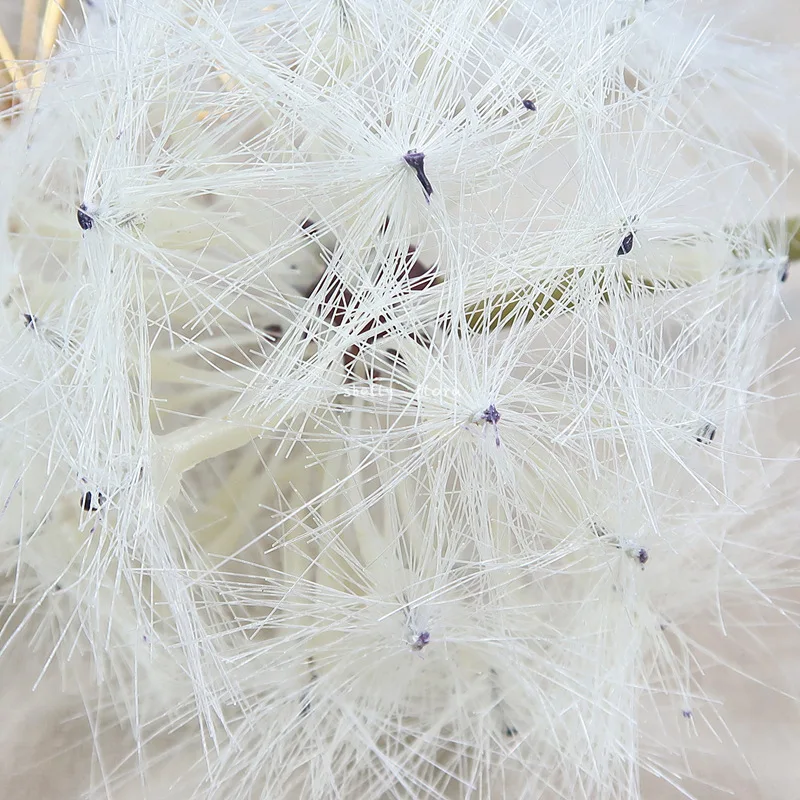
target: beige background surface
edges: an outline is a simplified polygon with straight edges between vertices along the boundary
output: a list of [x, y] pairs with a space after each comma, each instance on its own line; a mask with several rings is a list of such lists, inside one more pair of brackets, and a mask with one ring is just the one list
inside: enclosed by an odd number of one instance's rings
[[[703, 680], [708, 692], [721, 700], [731, 736], [721, 742], [705, 741], [695, 743], [705, 754], [691, 761], [698, 781], [685, 787], [700, 800], [719, 800], [732, 797], [744, 800], [797, 800], [800, 796], [800, 705], [775, 689], [800, 697], [800, 633], [786, 621], [758, 631], [765, 648], [720, 640], [713, 643], [757, 683], [719, 667], [709, 671]], [[93, 755], [93, 731], [80, 713], [80, 704], [63, 693], [60, 678], [52, 669], [34, 691], [33, 685], [39, 674], [39, 662], [24, 641], [14, 644], [0, 661], [0, 800], [78, 800], [91, 784], [97, 790], [92, 798], [105, 798], [103, 771], [127, 745], [123, 736], [111, 736], [102, 763]], [[767, 0], [755, 3], [694, 0], [705, 8], [720, 7], [740, 14], [738, 26], [741, 33], [785, 43], [800, 43], [800, 0]], [[113, 796], [115, 800], [167, 799], [183, 800], [169, 789], [173, 778], [183, 770], [186, 763], [174, 758], [160, 768], [148, 785], [135, 785]], [[800, 340], [800, 268], [796, 268], [784, 291], [788, 320], [782, 324], [774, 349], [780, 355]], [[790, 396], [778, 403], [780, 437], [800, 444], [800, 399]], [[644, 778], [645, 800], [670, 800], [683, 795], [655, 779]], [[800, 393], [800, 365], [784, 369], [784, 394]], [[22, 0], [0, 0], [0, 12], [5, 23]], [[800, 208], [800, 192], [794, 191], [790, 199], [796, 210]], [[791, 482], [800, 483], [800, 465], [790, 475]], [[797, 509], [798, 550], [800, 554], [800, 509]], [[790, 101], [800, 109], [800, 90]], [[795, 73], [800, 87], [800, 54]], [[7, 28], [10, 37], [17, 27]]]

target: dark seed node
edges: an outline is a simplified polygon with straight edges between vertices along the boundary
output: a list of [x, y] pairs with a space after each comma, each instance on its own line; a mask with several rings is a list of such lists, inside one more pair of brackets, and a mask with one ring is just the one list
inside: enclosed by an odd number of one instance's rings
[[682, 709], [682, 716], [687, 719], [693, 718], [692, 717], [692, 711], [688, 709], [684, 709], [683, 711]]
[[27, 327], [33, 330], [36, 330], [36, 325], [38, 321], [36, 316], [27, 313], [23, 313], [23, 318]]
[[788, 259], [784, 265], [780, 274], [780, 282], [784, 283], [787, 281], [789, 273], [789, 264]]
[[426, 196], [426, 201], [430, 203], [430, 198], [433, 193], [433, 189], [424, 171], [424, 153], [413, 151], [408, 151], [403, 158], [408, 165], [414, 170]]
[[490, 404], [486, 410], [482, 413], [481, 418], [485, 421], [491, 424], [496, 424], [500, 421], [501, 417], [494, 404]]
[[706, 444], [712, 442], [715, 436], [716, 431], [716, 427], [710, 423], [705, 425], [696, 437], [696, 441], [701, 444], [705, 443]]
[[425, 155], [423, 153], [411, 150], [405, 154], [404, 159], [408, 165], [412, 167], [415, 171], [424, 169], [424, 161]]
[[86, 491], [81, 498], [81, 507], [85, 512], [96, 511], [105, 501], [105, 496], [99, 491], [95, 499], [91, 491]]
[[80, 228], [85, 231], [89, 230], [93, 227], [94, 221], [87, 211], [87, 206], [82, 202], [77, 212], [77, 218]]
[[412, 650], [419, 652], [430, 642], [430, 635], [428, 631], [424, 631], [420, 633], [412, 646]]
[[505, 724], [503, 732], [507, 738], [512, 738], [518, 734], [517, 729], [511, 725]]
[[530, 111], [536, 111], [536, 106], [534, 102], [528, 99], [524, 99], [522, 102], [524, 108]]
[[495, 434], [495, 443], [498, 448], [501, 444], [498, 426], [501, 416], [494, 405], [495, 404], [490, 404], [486, 410], [482, 413], [481, 418], [486, 422], [494, 426]]
[[596, 522], [591, 522], [589, 527], [595, 535], [599, 538], [603, 538], [608, 536], [608, 531], [600, 524]]
[[626, 255], [630, 253], [632, 249], [634, 241], [634, 236], [633, 232], [628, 232], [623, 239], [621, 243], [617, 252], [617, 256], [621, 256]]
[[638, 562], [642, 565], [646, 564], [649, 558], [649, 555], [646, 549], [640, 548], [637, 552], [637, 558]]

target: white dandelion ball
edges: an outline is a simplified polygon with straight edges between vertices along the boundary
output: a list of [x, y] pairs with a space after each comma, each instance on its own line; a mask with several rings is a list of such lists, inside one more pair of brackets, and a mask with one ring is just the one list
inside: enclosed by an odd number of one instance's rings
[[786, 460], [767, 450], [775, 362], [768, 357], [769, 335], [779, 319], [792, 230], [779, 220], [792, 151], [785, 51], [738, 38], [696, 4], [670, 0], [276, 0], [117, 0], [87, 3], [85, 25], [66, 29], [41, 89], [33, 87], [8, 111], [0, 142], [3, 168], [0, 528], [8, 638], [28, 636], [44, 670], [57, 667], [102, 746], [103, 732], [121, 726], [133, 741], [130, 757], [94, 781], [105, 794], [179, 756], [187, 763], [168, 796], [209, 800], [440, 798], [640, 798], [645, 777], [681, 787], [694, 735], [725, 731], [725, 713], [698, 679], [714, 648], [693, 633], [702, 622], [729, 634], [744, 614], [779, 614], [796, 553], [783, 522], [752, 524], [756, 510], [773, 507]]

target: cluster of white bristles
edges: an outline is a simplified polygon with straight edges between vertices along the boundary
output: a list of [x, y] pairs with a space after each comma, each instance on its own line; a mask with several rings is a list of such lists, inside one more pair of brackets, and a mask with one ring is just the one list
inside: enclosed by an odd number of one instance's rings
[[[765, 339], [778, 318], [788, 239], [782, 226], [767, 223], [786, 176], [769, 168], [753, 142], [778, 130], [782, 96], [768, 52], [730, 38], [686, 4], [669, 0], [171, 0], [121, 0], [91, 7], [83, 31], [67, 33], [41, 93], [15, 109], [2, 134], [0, 396], [0, 532], [10, 637], [36, 632], [44, 669], [52, 658], [79, 689], [98, 733], [120, 722], [132, 732], [138, 751], [107, 783], [148, 768], [150, 743], [164, 753], [197, 750], [197, 762], [171, 796], [232, 800], [431, 798], [638, 798], [644, 772], [679, 785], [690, 735], [723, 715], [696, 684], [691, 620], [726, 618], [740, 603], [770, 606], [788, 560], [784, 533], [747, 522], [775, 478], [759, 451], [758, 414], [770, 388]], [[758, 129], [748, 130], [720, 113], [730, 95], [758, 106]]]

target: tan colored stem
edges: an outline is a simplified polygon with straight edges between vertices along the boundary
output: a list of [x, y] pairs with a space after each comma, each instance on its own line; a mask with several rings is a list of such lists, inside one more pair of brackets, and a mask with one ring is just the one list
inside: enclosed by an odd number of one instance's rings
[[1, 26], [0, 29], [0, 59], [13, 84], [17, 93], [24, 93], [27, 89], [27, 81], [7, 38]]
[[36, 57], [37, 34], [39, 27], [40, 12], [41, 0], [24, 0], [19, 47], [19, 58], [23, 61], [31, 61]]

